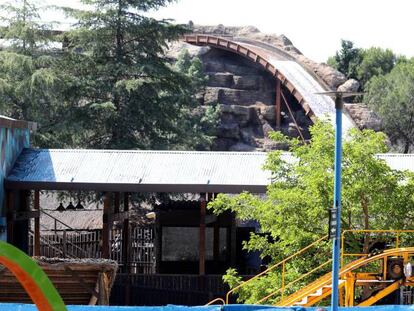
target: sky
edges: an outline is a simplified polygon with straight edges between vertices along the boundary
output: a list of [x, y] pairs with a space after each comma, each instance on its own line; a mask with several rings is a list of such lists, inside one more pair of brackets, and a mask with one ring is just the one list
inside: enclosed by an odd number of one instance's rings
[[[191, 20], [196, 24], [210, 25], [241, 26], [253, 25], [264, 33], [285, 34], [304, 55], [314, 60], [321, 62], [325, 61], [340, 48], [340, 39], [352, 40], [358, 47], [367, 48], [373, 46], [392, 49], [396, 54], [403, 54], [410, 57], [414, 56], [414, 19], [411, 15], [414, 11], [414, 1], [409, 0], [284, 0], [180, 0], [149, 15], [158, 18], [170, 18], [179, 23], [186, 23]], [[42, 0], [52, 4], [79, 7], [79, 0]], [[46, 18], [63, 20], [54, 13], [49, 12]]]

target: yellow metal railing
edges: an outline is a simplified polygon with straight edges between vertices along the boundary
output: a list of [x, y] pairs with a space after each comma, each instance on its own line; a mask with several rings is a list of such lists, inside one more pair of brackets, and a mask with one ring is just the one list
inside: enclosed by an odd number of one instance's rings
[[[322, 241], [327, 240], [328, 236], [329, 235], [326, 235], [312, 243], [304, 248], [293, 254], [279, 262], [253, 277], [248, 280], [243, 282], [229, 291], [230, 292], [227, 292], [225, 301], [227, 305], [229, 302], [229, 298], [231, 294], [255, 280], [271, 271], [279, 267], [281, 267], [282, 270], [281, 283], [282, 284], [280, 289], [282, 293], [282, 300], [284, 294], [285, 288], [285, 286], [286, 263], [292, 259], [302, 254], [314, 246]], [[291, 283], [287, 284], [290, 285]]]
[[257, 305], [266, 301], [270, 298], [274, 296], [278, 293], [280, 292], [281, 294], [281, 298], [279, 302], [280, 303], [282, 303], [284, 298], [284, 290], [294, 285], [298, 282], [310, 275], [320, 270], [324, 267], [332, 262], [332, 258], [326, 262], [322, 264], [308, 272], [300, 276], [300, 277], [289, 283], [283, 288], [278, 289], [256, 302]]
[[[302, 249], [279, 262], [268, 268], [262, 272], [235, 287], [228, 291], [224, 300], [220, 298], [213, 300], [209, 304], [220, 301], [224, 304], [228, 304], [230, 296], [234, 293], [255, 280], [278, 268], [281, 268], [281, 286], [277, 289], [255, 303], [262, 303], [280, 293], [280, 299], [278, 303], [279, 304], [283, 303], [286, 290], [288, 289], [313, 273], [317, 272], [333, 261], [331, 259], [308, 272], [300, 276], [296, 279], [286, 284], [286, 264], [291, 260], [301, 255], [319, 243], [328, 239], [328, 234], [319, 239]], [[343, 230], [341, 237], [341, 266], [344, 267], [345, 257], [365, 257], [369, 255], [365, 253], [345, 253], [345, 239], [347, 234], [352, 233], [364, 233], [395, 234], [395, 248], [399, 248], [401, 243], [400, 239], [402, 233], [410, 233], [414, 234], [414, 230]]]
[[343, 266], [345, 261], [345, 257], [361, 257], [369, 255], [365, 253], [346, 253], [345, 250], [345, 235], [351, 233], [368, 233], [387, 234], [391, 234], [395, 235], [395, 248], [400, 248], [401, 244], [400, 240], [401, 234], [405, 233], [409, 233], [414, 234], [414, 230], [391, 230], [393, 229], [385, 230], [374, 230], [354, 229], [351, 229], [347, 230], [343, 230], [341, 237], [341, 266]]

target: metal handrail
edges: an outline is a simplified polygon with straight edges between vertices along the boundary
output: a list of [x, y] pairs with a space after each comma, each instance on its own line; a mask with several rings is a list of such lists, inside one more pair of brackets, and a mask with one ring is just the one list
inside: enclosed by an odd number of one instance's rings
[[384, 229], [385, 230], [377, 229], [346, 229], [348, 230], [343, 230], [341, 236], [341, 266], [345, 265], [344, 264], [344, 257], [351, 257], [366, 256], [369, 254], [363, 253], [345, 253], [345, 234], [352, 232], [355, 233], [391, 233], [396, 235], [395, 248], [399, 248], [400, 244], [400, 234], [403, 233], [414, 233], [414, 230], [406, 229], [408, 230], [404, 230]]
[[281, 304], [283, 301], [283, 291], [287, 288], [295, 284], [304, 278], [317, 271], [318, 271], [324, 267], [332, 262], [332, 259], [330, 259], [317, 267], [311, 270], [304, 274], [303, 274], [298, 278], [292, 281], [286, 285], [283, 289], [281, 288], [271, 293], [265, 297], [256, 302], [256, 304], [262, 303], [279, 292], [282, 292], [282, 296], [280, 302]]
[[50, 214], [46, 212], [44, 211], [46, 210], [40, 209], [40, 212], [46, 215], [54, 220], [54, 221], [59, 223], [72, 231], [80, 233], [82, 233], [82, 231], [71, 227], [65, 223], [61, 221], [55, 217]]
[[[406, 248], [399, 248], [389, 249], [379, 254], [377, 254], [371, 257], [364, 257], [360, 258], [345, 266], [340, 269], [339, 276], [341, 277], [354, 270], [370, 263], [376, 260], [382, 259], [386, 257], [405, 254], [407, 256], [414, 255], [414, 247], [408, 247]], [[307, 295], [307, 293], [312, 292], [321, 287], [331, 282], [330, 275], [329, 273], [320, 279], [315, 282], [310, 284], [310, 287], [307, 292], [300, 293], [296, 298], [295, 301]]]
[[229, 291], [227, 292], [225, 302], [228, 305], [229, 301], [230, 294], [249, 283], [263, 275], [269, 272], [282, 265], [282, 285], [283, 289], [284, 287], [285, 265], [287, 261], [303, 253], [318, 243], [328, 238], [328, 235], [326, 235], [321, 238], [310, 244], [304, 248], [295, 253], [291, 255], [279, 262], [268, 268], [262, 272], [251, 278], [250, 279], [243, 282]]
[[[328, 238], [328, 235], [326, 235], [312, 243], [299, 251], [268, 268], [262, 272], [253, 277], [248, 280], [243, 282], [229, 291], [228, 291], [226, 295], [225, 304], [228, 304], [230, 295], [239, 289], [256, 279], [260, 277], [280, 266], [282, 266], [282, 286], [257, 302], [255, 303], [260, 303], [265, 301], [279, 292], [281, 292], [282, 296], [280, 302], [282, 302], [284, 297], [283, 296], [286, 289], [291, 286], [313, 273], [319, 270], [326, 265], [332, 262], [332, 259], [324, 263], [305, 274], [300, 276], [299, 278], [291, 282], [286, 285], [284, 284], [285, 278], [285, 266], [287, 261], [295, 257], [300, 255], [318, 243]], [[376, 233], [391, 233], [396, 234], [396, 247], [394, 248], [399, 248], [400, 242], [400, 237], [401, 233], [414, 233], [414, 230], [362, 230], [351, 229], [347, 230], [343, 230], [341, 237], [342, 250], [341, 253], [341, 267], [344, 263], [344, 257], [349, 256], [354, 256], [363, 257], [369, 254], [355, 253], [345, 253], [344, 248], [345, 234], [349, 232]]]
[[220, 298], [217, 298], [211, 301], [204, 305], [207, 306], [214, 304], [215, 302], [219, 302], [223, 305], [226, 304], [224, 299]]

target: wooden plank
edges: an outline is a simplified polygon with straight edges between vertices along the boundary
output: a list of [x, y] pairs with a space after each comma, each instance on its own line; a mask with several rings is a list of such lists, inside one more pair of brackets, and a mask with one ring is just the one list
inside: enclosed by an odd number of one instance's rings
[[[34, 242], [33, 240], [34, 246], [33, 255], [36, 256], [40, 256], [40, 217], [36, 217], [34, 220]], [[35, 211], [39, 212], [40, 208], [40, 194], [39, 190], [35, 190], [34, 195], [34, 207]]]
[[84, 281], [82, 277], [80, 277], [77, 271], [71, 269], [70, 267], [66, 266], [65, 267], [65, 271], [69, 273], [74, 279], [78, 281], [78, 282], [87, 292], [96, 297], [99, 297], [99, 293], [93, 288], [92, 288]]

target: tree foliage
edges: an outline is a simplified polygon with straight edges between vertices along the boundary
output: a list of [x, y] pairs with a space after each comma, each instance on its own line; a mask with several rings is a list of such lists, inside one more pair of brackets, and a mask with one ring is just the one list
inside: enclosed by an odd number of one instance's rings
[[376, 112], [378, 113], [382, 120], [386, 131], [392, 141], [399, 143], [402, 147], [404, 153], [408, 153], [414, 145], [414, 130], [413, 126], [414, 118], [414, 58], [409, 61], [403, 61], [398, 63], [388, 74], [375, 76], [371, 79], [366, 88], [365, 102]]
[[341, 43], [341, 49], [336, 52], [335, 56], [328, 59], [328, 64], [343, 73], [349, 79], [357, 79], [361, 84], [361, 89], [364, 90], [364, 86], [372, 77], [389, 73], [397, 62], [398, 58], [390, 49], [384, 49], [376, 47], [372, 47], [367, 49], [357, 48], [352, 41], [342, 40]]
[[360, 64], [362, 56], [361, 53], [361, 49], [355, 47], [353, 42], [348, 40], [341, 40], [341, 49], [336, 52], [335, 56], [328, 59], [328, 64], [343, 73], [349, 79], [354, 78], [352, 79], [357, 79], [358, 73], [357, 74], [358, 69], [358, 65]]
[[[20, 119], [36, 121], [41, 125], [33, 137], [34, 145], [52, 147], [87, 147], [104, 148], [209, 149], [211, 141], [209, 132], [215, 121], [215, 109], [200, 109], [196, 96], [204, 86], [205, 79], [200, 60], [190, 58], [188, 67], [174, 66], [166, 56], [169, 41], [178, 39], [186, 30], [185, 26], [173, 25], [167, 20], [158, 21], [145, 15], [148, 10], [156, 9], [171, 2], [166, 0], [143, 0], [127, 1], [85, 0], [89, 10], [63, 9], [78, 21], [73, 29], [61, 35], [56, 35], [50, 26], [41, 23], [40, 9], [28, 0], [23, 0], [2, 6], [3, 12], [2, 22], [6, 25], [1, 34], [7, 43], [5, 49], [0, 52], [0, 105], [3, 114]], [[63, 42], [63, 49], [57, 47]]]
[[395, 54], [389, 49], [383, 49], [376, 47], [372, 47], [363, 51], [362, 49], [361, 56], [362, 54], [361, 61], [357, 67], [357, 78], [361, 83], [362, 85], [366, 85], [371, 78], [377, 76], [383, 75], [389, 73], [393, 68], [396, 63], [397, 58]]
[[145, 1], [139, 0], [86, 0], [82, 2], [91, 5], [93, 9], [86, 11], [66, 9], [67, 13], [79, 20], [76, 29], [67, 34], [70, 44], [64, 59], [64, 69], [74, 78], [78, 87], [79, 101], [78, 109], [83, 126], [90, 135], [86, 142], [88, 146], [102, 148], [154, 148], [158, 149], [175, 148], [195, 148], [193, 138], [203, 136], [195, 122], [203, 116], [192, 112], [198, 106], [192, 95], [195, 85], [191, 80], [191, 74], [177, 71], [167, 60], [165, 53], [168, 41], [177, 40], [186, 30], [185, 26], [171, 24], [166, 20], [158, 21], [142, 13], [167, 4], [172, 1], [150, 0]]
[[69, 96], [67, 84], [68, 77], [56, 68], [59, 61], [59, 52], [53, 48], [56, 38], [52, 35], [50, 25], [46, 25], [39, 22], [40, 10], [31, 2], [24, 0], [1, 6], [2, 10], [1, 20], [6, 26], [1, 29], [1, 35], [4, 39], [4, 46], [0, 53], [0, 106], [2, 113], [18, 119], [38, 121], [40, 127], [33, 137], [33, 143], [37, 146], [59, 147], [74, 144], [77, 130], [69, 120], [71, 114]]
[[[231, 209], [239, 219], [253, 219], [259, 223], [262, 232], [251, 234], [249, 241], [244, 244], [244, 248], [249, 251], [260, 251], [262, 257], [270, 256], [273, 263], [277, 262], [299, 250], [326, 234], [328, 230], [328, 209], [332, 206], [333, 198], [334, 133], [331, 124], [318, 122], [311, 129], [312, 138], [310, 144], [302, 145], [296, 140], [289, 140], [277, 133], [273, 134], [273, 139], [290, 143], [290, 156], [278, 151], [271, 152], [268, 157], [265, 168], [271, 171], [273, 179], [265, 198], [248, 193], [235, 196], [220, 195], [208, 206], [217, 214]], [[343, 147], [343, 172], [342, 223], [343, 229], [401, 229], [410, 227], [414, 216], [413, 210], [414, 206], [413, 194], [414, 188], [414, 180], [412, 175], [406, 172], [392, 170], [383, 160], [379, 159], [374, 155], [387, 151], [384, 134], [366, 130], [362, 131], [352, 130]], [[287, 270], [287, 279], [292, 280], [301, 273], [309, 271], [330, 258], [330, 244], [322, 244], [306, 258], [299, 258], [289, 263]], [[251, 303], [256, 302], [280, 284], [280, 269], [259, 279], [239, 292], [239, 299]], [[366, 235], [362, 242], [358, 239], [349, 242], [349, 247], [356, 251], [368, 251], [375, 241]], [[230, 269], [225, 279], [232, 288], [239, 283], [240, 279], [234, 269]], [[316, 273], [309, 277], [314, 279], [321, 274]], [[299, 281], [295, 286], [301, 286]]]

